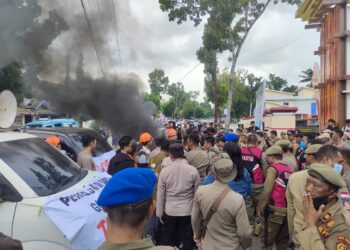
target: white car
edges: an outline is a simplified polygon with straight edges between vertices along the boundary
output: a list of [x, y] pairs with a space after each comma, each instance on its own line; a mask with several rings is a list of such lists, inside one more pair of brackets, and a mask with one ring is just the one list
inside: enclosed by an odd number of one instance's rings
[[52, 222], [48, 218], [43, 211], [43, 206], [48, 198], [53, 195], [63, 191], [69, 191], [83, 187], [93, 179], [101, 176], [97, 173], [81, 169], [70, 159], [38, 137], [32, 135], [21, 133], [16, 133], [0, 132], [0, 232], [21, 241], [25, 250], [29, 249], [38, 250], [45, 249], [56, 250], [70, 249], [70, 243]]

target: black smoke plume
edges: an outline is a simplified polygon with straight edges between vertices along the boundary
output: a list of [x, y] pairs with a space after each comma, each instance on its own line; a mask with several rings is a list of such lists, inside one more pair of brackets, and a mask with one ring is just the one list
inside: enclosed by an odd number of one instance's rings
[[[0, 0], [0, 67], [15, 61], [22, 65], [24, 82], [37, 90], [39, 97], [46, 99], [57, 112], [62, 112], [77, 116], [83, 116], [101, 121], [116, 133], [135, 136], [144, 131], [155, 132], [156, 126], [150, 116], [153, 106], [143, 102], [143, 92], [144, 86], [140, 79], [134, 74], [115, 74], [118, 63], [116, 52], [111, 46], [111, 40], [116, 29], [112, 7], [112, 1], [92, 0], [83, 0], [85, 5], [93, 34], [106, 76], [101, 75], [101, 71], [91, 39], [91, 34], [86, 22], [80, 1], [62, 0], [58, 1], [42, 0]], [[128, 23], [131, 24], [127, 1], [116, 1], [117, 18], [127, 13]], [[128, 54], [135, 56], [134, 49]], [[128, 40], [132, 37], [129, 33]]]

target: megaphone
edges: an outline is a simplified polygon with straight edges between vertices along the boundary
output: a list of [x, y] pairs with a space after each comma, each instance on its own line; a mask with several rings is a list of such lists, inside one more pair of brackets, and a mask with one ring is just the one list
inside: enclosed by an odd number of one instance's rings
[[0, 128], [4, 128], [3, 129], [11, 127], [16, 117], [17, 113], [17, 103], [16, 99], [14, 95], [11, 91], [7, 90], [5, 90], [0, 93]]

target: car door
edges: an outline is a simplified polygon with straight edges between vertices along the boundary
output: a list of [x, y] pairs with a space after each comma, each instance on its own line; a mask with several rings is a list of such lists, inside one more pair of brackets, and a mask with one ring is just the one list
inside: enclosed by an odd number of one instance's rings
[[0, 159], [0, 232], [1, 232], [8, 236], [12, 237], [13, 230], [12, 225], [13, 227], [13, 222], [17, 205], [16, 201], [20, 201], [22, 198], [10, 183], [4, 176], [1, 171], [6, 171], [7, 168], [5, 163]]

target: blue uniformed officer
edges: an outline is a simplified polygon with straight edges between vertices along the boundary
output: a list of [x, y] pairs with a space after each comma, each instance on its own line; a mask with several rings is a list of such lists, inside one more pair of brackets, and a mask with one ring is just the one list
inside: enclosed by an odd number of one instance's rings
[[108, 215], [106, 241], [98, 250], [115, 250], [119, 249], [128, 250], [134, 249], [143, 250], [163, 250], [174, 249], [173, 247], [159, 246], [155, 247], [150, 239], [142, 239], [145, 225], [154, 213], [155, 206], [155, 202], [152, 198], [152, 196], [156, 182], [156, 176], [152, 170], [145, 168], [128, 168], [116, 173], [110, 180], [101, 193], [96, 204], [104, 208]]

